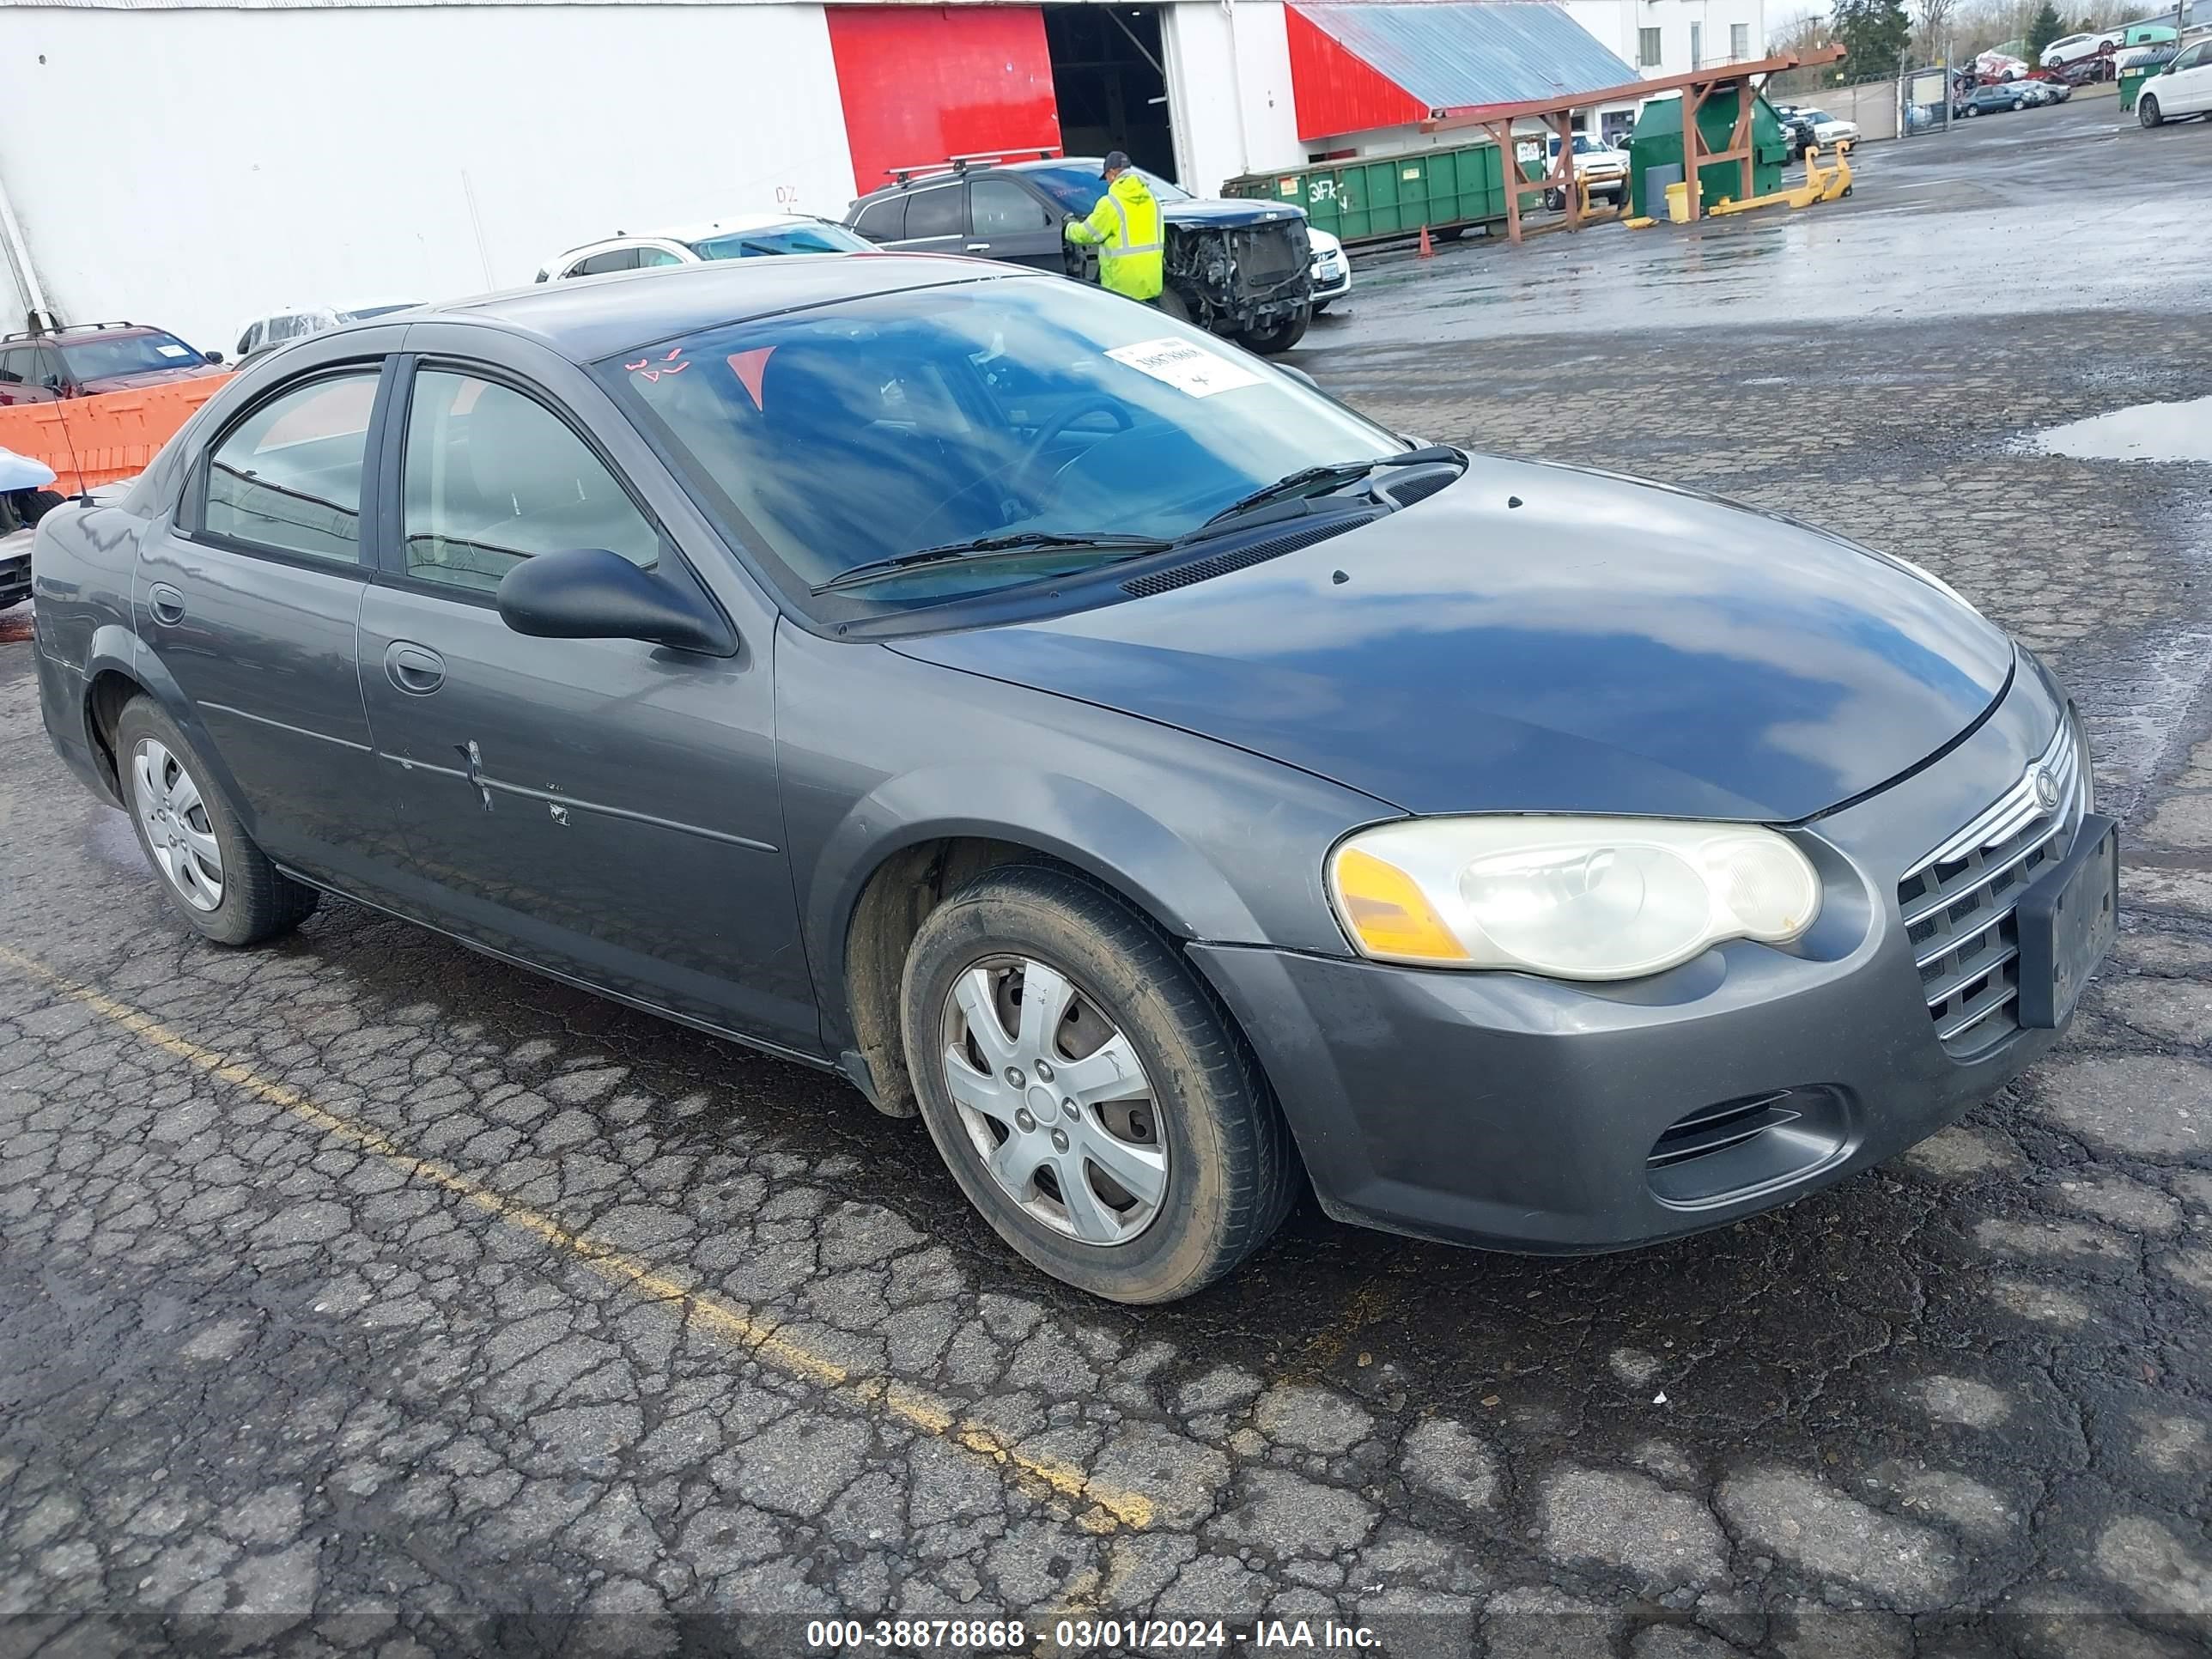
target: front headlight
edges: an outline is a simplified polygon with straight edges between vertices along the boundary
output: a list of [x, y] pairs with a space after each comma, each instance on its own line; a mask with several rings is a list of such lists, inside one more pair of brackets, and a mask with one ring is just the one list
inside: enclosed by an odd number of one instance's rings
[[1416, 819], [1390, 823], [1350, 836], [1331, 855], [1328, 884], [1340, 920], [1357, 949], [1369, 958], [1431, 966], [1514, 969], [1559, 978], [1613, 981], [1656, 973], [1731, 938], [1782, 943], [1801, 936], [1819, 914], [1820, 883], [1810, 861], [1784, 837], [1758, 826], [1622, 818], [1532, 816]]

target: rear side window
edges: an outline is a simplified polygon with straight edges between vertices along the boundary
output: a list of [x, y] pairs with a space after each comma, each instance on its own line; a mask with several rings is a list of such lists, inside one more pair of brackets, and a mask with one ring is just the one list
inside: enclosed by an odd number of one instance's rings
[[568, 274], [573, 277], [628, 270], [638, 268], [640, 261], [639, 249], [623, 248], [605, 252], [586, 258], [571, 267]]
[[258, 406], [217, 444], [209, 457], [202, 524], [204, 532], [234, 544], [337, 565], [358, 567], [360, 550], [359, 520], [365, 443], [378, 382], [376, 371], [363, 370], [319, 380], [285, 392]]
[[20, 347], [0, 350], [0, 384], [11, 385], [22, 384], [29, 379], [33, 359], [31, 349]]
[[636, 268], [647, 269], [675, 265], [683, 263], [678, 255], [665, 249], [647, 247], [635, 250]]
[[489, 595], [514, 565], [537, 554], [580, 548], [606, 548], [648, 569], [659, 562], [659, 533], [592, 452], [566, 422], [531, 397], [502, 384], [450, 371], [425, 370], [417, 375], [410, 411], [404, 462], [404, 554], [406, 574], [414, 579]]
[[906, 234], [907, 240], [958, 234], [965, 232], [964, 187], [957, 185], [939, 187], [917, 192], [908, 198]]
[[865, 206], [859, 214], [853, 227], [857, 233], [872, 242], [882, 243], [901, 240], [905, 234], [907, 198], [901, 194], [883, 198]]

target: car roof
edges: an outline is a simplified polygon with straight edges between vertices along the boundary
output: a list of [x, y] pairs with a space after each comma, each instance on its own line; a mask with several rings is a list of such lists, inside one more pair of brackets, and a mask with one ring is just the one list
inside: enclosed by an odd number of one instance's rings
[[688, 242], [720, 234], [737, 234], [790, 225], [831, 222], [814, 215], [793, 211], [734, 213], [714, 221], [702, 222], [679, 228], [617, 233], [563, 250], [544, 263], [549, 270], [560, 264], [595, 251], [651, 242]]
[[427, 307], [422, 319], [482, 323], [532, 337], [581, 364], [700, 330], [877, 295], [981, 281], [1045, 278], [1043, 273], [994, 262], [945, 255], [857, 252], [829, 258], [728, 260], [542, 283]]

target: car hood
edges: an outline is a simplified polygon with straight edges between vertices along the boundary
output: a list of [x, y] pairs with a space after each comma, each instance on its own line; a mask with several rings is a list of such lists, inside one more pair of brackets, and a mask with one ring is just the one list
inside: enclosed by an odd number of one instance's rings
[[1814, 529], [1690, 492], [1579, 469], [1478, 458], [1461, 479], [1428, 500], [1293, 553], [1167, 592], [1048, 620], [897, 640], [891, 647], [921, 659], [1125, 711], [1285, 762], [1413, 812], [1558, 811], [1790, 822], [1808, 817], [1907, 772], [1978, 721], [2008, 684], [2014, 655], [2008, 637], [1946, 592], [1895, 562]]
[[173, 369], [142, 371], [127, 374], [93, 379], [80, 382], [79, 394], [88, 396], [107, 392], [132, 389], [171, 382], [225, 374], [228, 371], [222, 367], [204, 363], [185, 365]]
[[1199, 198], [1179, 201], [1164, 201], [1159, 204], [1162, 217], [1168, 224], [1196, 228], [1235, 228], [1266, 223], [1285, 222], [1304, 217], [1301, 210], [1252, 201]]

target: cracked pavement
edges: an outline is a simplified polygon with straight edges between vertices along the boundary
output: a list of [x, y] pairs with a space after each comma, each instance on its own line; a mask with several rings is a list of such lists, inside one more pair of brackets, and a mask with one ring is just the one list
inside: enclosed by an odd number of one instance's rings
[[[2212, 382], [2212, 281], [2202, 262], [2170, 279], [2194, 305], [2048, 303], [1992, 277], [1972, 314], [1909, 315], [1914, 287], [1972, 267], [1968, 239], [2015, 166], [2112, 214], [2201, 179], [2212, 130], [2100, 135], [2078, 103], [2070, 160], [1977, 134], [1987, 179], [1884, 207], [1870, 155], [1868, 186], [1796, 257], [1831, 285], [1868, 239], [1925, 239], [1926, 265], [1862, 270], [1869, 321], [1680, 321], [1771, 226], [1585, 234], [1573, 249], [1450, 247], [1431, 272], [1387, 259], [1300, 357], [1331, 389], [1424, 436], [1651, 474], [1823, 521], [1922, 561], [2051, 659], [2082, 704], [2127, 859], [2122, 943], [2063, 1047], [2023, 1080], [1903, 1158], [1775, 1214], [1639, 1254], [1553, 1261], [1463, 1253], [1335, 1226], [1307, 1207], [1243, 1273], [1186, 1304], [1139, 1310], [1090, 1302], [1023, 1268], [965, 1206], [917, 1123], [879, 1118], [842, 1083], [599, 1001], [335, 901], [283, 945], [242, 954], [193, 943], [166, 912], [124, 817], [87, 799], [46, 748], [21, 610], [0, 628], [0, 1652], [807, 1652], [810, 1619], [1019, 1618], [1042, 1653], [1060, 1614], [1358, 1623], [1392, 1656], [2094, 1656], [2166, 1659], [2203, 1651], [2212, 1621], [2212, 725], [2203, 581], [2212, 538], [2212, 468], [2091, 463], [2026, 453], [2023, 433]], [[1536, 331], [1549, 264], [1630, 258], [1690, 268], [1650, 327], [1621, 287], [1622, 336]], [[1455, 283], [1519, 296], [1439, 349], [1422, 319]], [[2036, 245], [2059, 290], [2088, 231]]]

